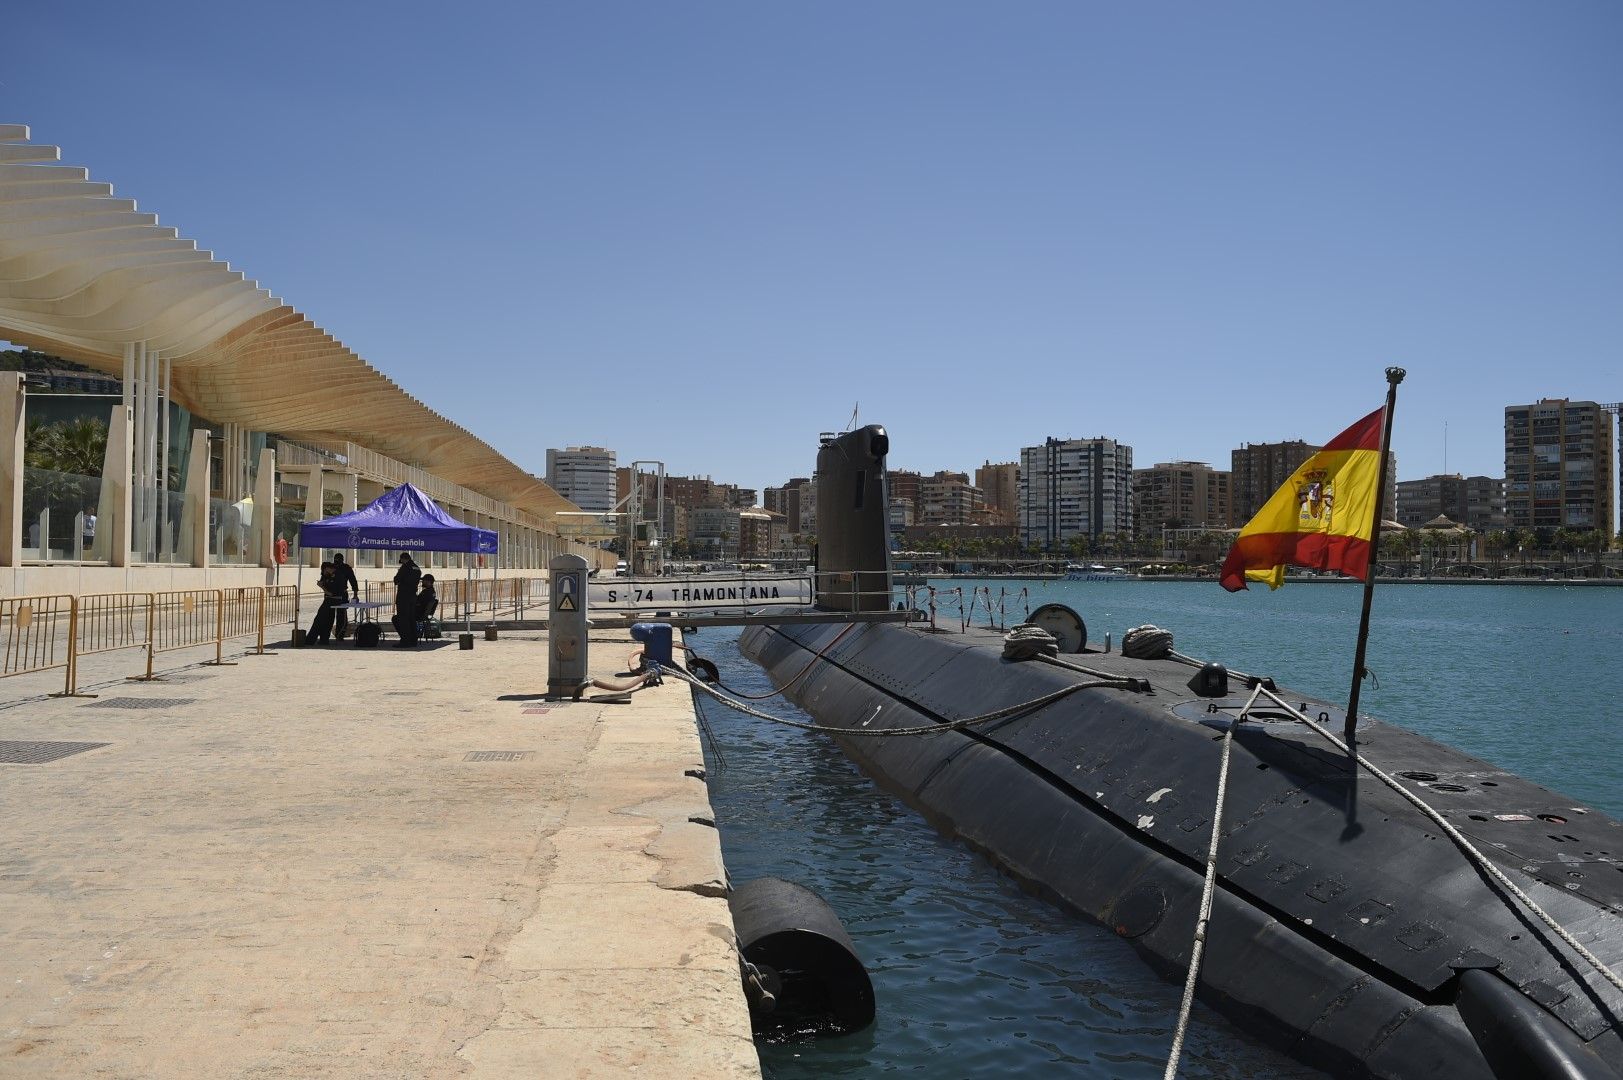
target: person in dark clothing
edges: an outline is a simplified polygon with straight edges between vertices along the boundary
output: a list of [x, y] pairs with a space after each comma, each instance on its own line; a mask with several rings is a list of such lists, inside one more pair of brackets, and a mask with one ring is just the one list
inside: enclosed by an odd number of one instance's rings
[[[358, 580], [352, 566], [348, 564], [342, 552], [336, 552], [333, 557], [334, 572], [341, 588], [347, 586], [355, 602], [360, 600]], [[347, 610], [339, 608], [335, 610], [336, 620], [336, 635], [339, 640], [343, 640], [347, 637], [349, 623]]]
[[312, 621], [307, 637], [309, 643], [324, 644], [330, 641], [335, 615], [334, 605], [343, 603], [346, 596], [344, 583], [338, 578], [331, 562], [322, 562], [320, 570], [319, 586], [323, 594], [323, 599]]
[[424, 574], [421, 580], [421, 588], [416, 599], [416, 622], [419, 628], [425, 628], [426, 636], [437, 638], [438, 634], [430, 629], [432, 619], [437, 609], [438, 601], [435, 585], [435, 577], [431, 574]]
[[407, 648], [415, 646], [417, 638], [416, 623], [417, 595], [422, 573], [408, 552], [401, 552], [399, 562], [399, 567], [394, 577], [396, 610], [392, 622], [400, 639], [395, 644], [395, 648]]
[[438, 600], [435, 588], [435, 577], [431, 574], [424, 574], [421, 580], [421, 587], [417, 596], [416, 609], [416, 619], [420, 623], [430, 620], [437, 609]]

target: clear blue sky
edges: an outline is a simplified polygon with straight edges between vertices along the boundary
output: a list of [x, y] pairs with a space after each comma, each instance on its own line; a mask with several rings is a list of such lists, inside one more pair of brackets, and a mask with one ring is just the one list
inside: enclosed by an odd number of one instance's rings
[[810, 470], [818, 430], [843, 428], [853, 409], [891, 429], [893, 467], [970, 469], [1052, 436], [1109, 435], [1133, 445], [1137, 465], [1178, 458], [1226, 464], [1236, 444], [1294, 438], [1323, 441], [1380, 403], [1385, 365], [1406, 366], [1394, 441], [1403, 478], [1422, 476], [1447, 470], [1502, 475], [1502, 408], [1547, 396], [1623, 400], [1623, 6], [1608, 0], [1518, 3], [930, 3], [305, 3], [19, 4], [7, 14], [0, 112], [281, 296], [434, 407], [540, 474], [548, 446], [588, 443], [758, 488]]

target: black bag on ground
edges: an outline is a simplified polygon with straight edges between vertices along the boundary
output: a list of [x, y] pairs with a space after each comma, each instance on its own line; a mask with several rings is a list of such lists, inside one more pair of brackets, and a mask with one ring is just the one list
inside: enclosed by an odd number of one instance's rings
[[381, 629], [377, 622], [364, 622], [357, 625], [355, 629], [355, 643], [357, 647], [366, 648], [376, 647], [380, 641]]

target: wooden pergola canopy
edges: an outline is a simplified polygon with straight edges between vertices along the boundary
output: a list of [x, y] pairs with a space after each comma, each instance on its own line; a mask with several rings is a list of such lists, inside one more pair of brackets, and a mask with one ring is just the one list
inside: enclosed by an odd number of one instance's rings
[[0, 338], [73, 359], [115, 376], [122, 375], [126, 343], [142, 342], [171, 360], [173, 399], [207, 419], [318, 443], [352, 441], [552, 522], [553, 514], [578, 508], [464, 428], [430, 409], [297, 311], [151, 215], [138, 212], [134, 200], [113, 197], [112, 185], [90, 181], [85, 168], [62, 166], [58, 147], [30, 144], [26, 125], [0, 124]]

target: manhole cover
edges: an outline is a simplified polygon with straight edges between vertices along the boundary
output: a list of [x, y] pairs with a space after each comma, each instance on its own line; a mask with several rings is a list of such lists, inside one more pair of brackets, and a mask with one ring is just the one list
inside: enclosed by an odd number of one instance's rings
[[104, 742], [0, 741], [0, 763], [13, 764], [40, 764], [49, 763], [79, 753], [108, 745]]
[[463, 760], [471, 762], [501, 762], [530, 760], [534, 755], [533, 751], [474, 751], [466, 754]]
[[217, 677], [217, 672], [196, 670], [198, 671], [187, 670], [164, 674], [161, 678], [166, 682], [194, 682]]
[[92, 702], [82, 707], [91, 708], [134, 709], [170, 709], [194, 703], [195, 699], [173, 698], [107, 698]]

